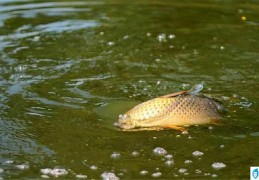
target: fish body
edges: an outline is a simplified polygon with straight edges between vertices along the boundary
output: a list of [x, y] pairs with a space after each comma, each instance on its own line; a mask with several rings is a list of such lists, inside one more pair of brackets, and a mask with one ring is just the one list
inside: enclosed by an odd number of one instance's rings
[[[224, 107], [218, 102], [214, 100], [203, 95], [198, 95], [197, 88], [195, 89], [191, 89], [191, 91], [187, 91], [179, 92], [152, 99], [142, 103], [136, 106], [123, 115], [119, 115], [118, 126], [123, 129], [146, 128], [154, 127], [161, 128], [167, 128], [180, 129], [181, 131], [181, 126], [189, 125], [206, 124], [215, 122], [221, 118], [220, 112], [224, 110]], [[196, 90], [195, 94], [193, 92]]]

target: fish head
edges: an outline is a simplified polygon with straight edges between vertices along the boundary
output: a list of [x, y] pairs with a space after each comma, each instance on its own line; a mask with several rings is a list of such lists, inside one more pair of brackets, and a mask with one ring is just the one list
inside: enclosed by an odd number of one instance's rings
[[132, 129], [136, 127], [136, 123], [135, 121], [131, 119], [130, 115], [124, 114], [123, 115], [119, 115], [119, 119], [116, 125], [121, 128], [124, 129]]

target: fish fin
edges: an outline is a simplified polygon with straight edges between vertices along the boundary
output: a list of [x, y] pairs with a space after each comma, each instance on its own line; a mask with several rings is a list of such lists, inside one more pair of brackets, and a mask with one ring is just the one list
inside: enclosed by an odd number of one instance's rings
[[198, 95], [199, 92], [203, 89], [204, 83], [203, 81], [202, 83], [194, 85], [191, 89], [187, 91], [187, 94], [192, 95]]
[[146, 128], [141, 128], [127, 129], [121, 129], [119, 130], [129, 132], [144, 131], [159, 131], [164, 129], [165, 128], [157, 127], [148, 127]]
[[186, 129], [186, 128], [174, 125], [167, 125], [163, 126], [164, 128], [169, 129], [174, 129], [182, 132], [187, 130]]
[[184, 94], [188, 93], [186, 92], [188, 91], [179, 91], [181, 92], [177, 92], [170, 94], [168, 94], [160, 97], [164, 98], [168, 98], [178, 96]]

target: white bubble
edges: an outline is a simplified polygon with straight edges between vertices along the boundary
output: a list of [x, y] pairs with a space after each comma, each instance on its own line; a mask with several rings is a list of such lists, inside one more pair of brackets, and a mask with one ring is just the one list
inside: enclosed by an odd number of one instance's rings
[[146, 33], [146, 36], [149, 36], [147, 37], [151, 36], [151, 33], [147, 32], [149, 33]]
[[154, 149], [153, 152], [155, 155], [159, 156], [163, 156], [167, 154], [167, 151], [164, 149], [160, 147], [158, 147]]
[[109, 42], [107, 42], [108, 47], [109, 46], [113, 46], [115, 43], [111, 41]]
[[223, 50], [226, 48], [224, 46], [220, 46], [220, 49]]
[[180, 135], [176, 135], [176, 138], [180, 138], [182, 136]]
[[220, 145], [221, 150], [222, 149], [226, 147], [222, 144], [223, 145]]
[[160, 42], [166, 42], [167, 41], [166, 34], [162, 34], [164, 33], [160, 34], [157, 36], [157, 40]]
[[170, 39], [174, 39], [176, 36], [173, 34], [169, 34], [171, 35], [168, 35], [169, 40]]
[[119, 176], [118, 178], [114, 173], [110, 172], [105, 172], [101, 174], [101, 178], [104, 180], [119, 180]]
[[170, 166], [174, 165], [174, 163], [175, 165], [174, 160], [167, 160], [165, 163], [165, 165]]
[[180, 173], [186, 173], [187, 171], [187, 169], [183, 168], [181, 168], [177, 171]]
[[186, 164], [190, 164], [194, 162], [191, 160], [185, 160], [184, 164], [185, 163]]
[[148, 171], [144, 170], [143, 169], [140, 173], [140, 175], [147, 175], [148, 173]]
[[217, 174], [212, 174], [211, 177], [215, 177], [213, 178], [217, 177]]
[[187, 135], [185, 134], [189, 134], [188, 131], [182, 131], [182, 134]]
[[140, 155], [140, 153], [136, 151], [134, 151], [130, 154], [134, 157], [136, 157]]
[[120, 153], [116, 152], [114, 152], [111, 154], [111, 158], [114, 159], [119, 159], [121, 157]]
[[49, 168], [46, 168], [44, 169], [39, 170], [42, 172], [40, 173], [47, 174], [51, 174], [49, 173], [53, 170]]
[[199, 151], [195, 151], [191, 154], [193, 154], [193, 156], [198, 157], [204, 155], [204, 153]]
[[163, 174], [161, 172], [155, 172], [157, 173], [153, 173], [152, 176], [152, 177], [157, 178], [161, 176]]
[[23, 163], [25, 164], [17, 165], [16, 166], [17, 168], [21, 170], [24, 170], [29, 169], [29, 163]]
[[75, 178], [84, 179], [88, 177], [85, 175], [79, 174], [75, 176], [77, 177]]
[[155, 59], [156, 62], [160, 62], [162, 60], [158, 58]]
[[40, 40], [40, 36], [35, 36], [32, 40], [35, 42], [39, 41]]
[[225, 168], [227, 166], [223, 163], [219, 162], [214, 162], [211, 166], [213, 167], [211, 168], [217, 169], [217, 170]]
[[97, 170], [99, 168], [97, 166], [93, 165], [89, 167], [91, 168], [89, 169], [93, 170]]
[[173, 157], [173, 155], [171, 154], [166, 154], [168, 155], [163, 156], [168, 159], [172, 159]]
[[200, 174], [202, 171], [198, 169], [196, 169], [195, 172], [196, 174]]
[[42, 176], [41, 174], [41, 178], [51, 178], [47, 175], [43, 174]]
[[51, 172], [50, 174], [57, 177], [58, 176], [62, 176], [68, 174], [68, 173], [64, 168], [60, 167], [55, 167]]
[[122, 38], [124, 39], [128, 39], [129, 37], [130, 36], [126, 35]]
[[215, 128], [211, 126], [208, 127], [209, 130], [213, 130]]

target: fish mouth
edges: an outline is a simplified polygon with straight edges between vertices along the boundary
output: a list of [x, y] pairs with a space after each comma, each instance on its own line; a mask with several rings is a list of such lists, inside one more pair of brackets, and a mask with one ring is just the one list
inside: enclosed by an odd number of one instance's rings
[[135, 128], [135, 124], [131, 119], [129, 115], [123, 114], [125, 115], [119, 115], [119, 117], [118, 121], [114, 123], [114, 126], [122, 129], [131, 129]]

